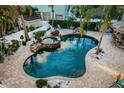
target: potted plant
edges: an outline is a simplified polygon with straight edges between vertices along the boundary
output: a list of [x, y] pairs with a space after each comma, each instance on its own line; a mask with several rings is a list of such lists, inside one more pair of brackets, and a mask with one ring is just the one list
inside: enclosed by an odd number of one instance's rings
[[22, 41], [22, 45], [24, 45], [25, 47], [26, 43], [24, 40], [24, 36], [22, 35], [21, 34], [20, 38]]
[[35, 37], [35, 39], [39, 42], [43, 41], [42, 40], [41, 37], [44, 36], [45, 32], [46, 31], [39, 31], [34, 33]]
[[55, 36], [59, 36], [59, 32], [60, 31], [56, 30], [50, 33], [52, 34], [50, 35]]

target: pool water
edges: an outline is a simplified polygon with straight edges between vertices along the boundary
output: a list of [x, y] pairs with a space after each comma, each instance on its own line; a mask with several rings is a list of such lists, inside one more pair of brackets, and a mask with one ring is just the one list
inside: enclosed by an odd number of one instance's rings
[[98, 41], [93, 38], [89, 37], [77, 38], [79, 37], [70, 37], [66, 38], [64, 36], [62, 40], [61, 38], [61, 48], [59, 48], [56, 50], [51, 52], [47, 52], [42, 50], [37, 53], [34, 55], [28, 58], [25, 62], [24, 66], [24, 70], [28, 75], [39, 78], [44, 78], [54, 76], [62, 76], [66, 77], [75, 78], [83, 75], [86, 71], [85, 61], [85, 57], [87, 53], [89, 50], [97, 45]]
[[44, 44], [51, 44], [55, 42], [56, 40], [49, 38], [47, 38], [42, 41]]

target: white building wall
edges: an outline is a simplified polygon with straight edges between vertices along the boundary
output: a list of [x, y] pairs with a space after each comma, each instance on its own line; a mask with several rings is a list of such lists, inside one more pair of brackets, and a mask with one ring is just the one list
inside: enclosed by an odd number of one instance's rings
[[39, 27], [42, 26], [41, 21], [40, 19], [36, 19], [36, 20], [29, 21], [25, 21], [27, 26], [30, 27], [31, 26], [35, 27]]
[[[43, 26], [42, 25], [42, 20], [40, 19], [35, 19], [37, 20], [25, 21], [26, 26], [30, 27], [31, 26], [35, 27], [35, 28]], [[19, 23], [18, 21], [20, 28], [22, 28], [22, 23], [20, 17], [19, 19]]]
[[[68, 6], [62, 5], [54, 5], [54, 19], [56, 19], [56, 15], [62, 15], [63, 19], [67, 18], [66, 17], [66, 13], [65, 15], [66, 11], [66, 7]], [[41, 13], [41, 17], [43, 20], [43, 12], [49, 12], [51, 17], [50, 18], [51, 20], [52, 16], [52, 11], [51, 13], [52, 10], [50, 9], [52, 8], [47, 5], [33, 5], [33, 7], [37, 7]]]

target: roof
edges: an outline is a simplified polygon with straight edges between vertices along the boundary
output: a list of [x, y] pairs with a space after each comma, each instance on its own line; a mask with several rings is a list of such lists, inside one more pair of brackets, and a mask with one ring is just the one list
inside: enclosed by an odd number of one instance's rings
[[24, 20], [29, 21], [36, 20], [37, 19], [41, 19], [39, 17], [33, 16], [24, 16]]

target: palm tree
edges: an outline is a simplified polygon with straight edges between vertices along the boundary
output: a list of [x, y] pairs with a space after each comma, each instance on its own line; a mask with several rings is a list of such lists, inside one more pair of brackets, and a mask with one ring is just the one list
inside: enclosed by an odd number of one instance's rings
[[50, 9], [51, 7], [52, 15], [52, 26], [54, 26], [54, 5], [49, 5]]
[[29, 39], [28, 32], [24, 19], [24, 15], [23, 17], [22, 11], [20, 6], [13, 6], [13, 9], [16, 9], [17, 13], [19, 16], [22, 22], [22, 26], [24, 30], [25, 41], [28, 41]]
[[0, 25], [1, 29], [0, 35], [3, 35], [1, 36], [5, 35], [6, 29], [7, 22], [8, 23], [12, 24], [13, 27], [14, 25], [15, 20], [19, 17], [17, 16], [19, 16], [22, 22], [22, 24], [24, 31], [25, 41], [28, 41], [29, 39], [28, 33], [26, 25], [24, 21], [24, 17], [22, 13], [22, 10], [26, 8], [26, 7], [30, 10], [29, 13], [30, 17], [32, 14], [31, 7], [29, 6], [16, 6], [2, 5], [4, 6], [0, 6], [0, 12], [3, 12], [1, 13], [0, 14], [1, 14], [0, 17], [0, 23], [1, 21]]
[[[88, 25], [88, 21], [89, 22], [91, 17], [96, 13], [96, 9], [92, 6], [88, 5], [81, 5], [79, 6], [74, 6], [73, 8], [76, 13], [76, 14], [80, 19], [80, 36], [82, 37], [84, 34], [84, 27], [87, 22]], [[82, 21], [82, 19], [83, 19], [83, 20]]]
[[[113, 19], [117, 19], [117, 15], [116, 15], [118, 12], [119, 7], [110, 5], [106, 5], [106, 7], [105, 5], [103, 9], [104, 15], [100, 29], [101, 35], [98, 45], [98, 47], [96, 51], [96, 54], [99, 54], [101, 50], [101, 47], [100, 49], [101, 45], [101, 44], [104, 34], [109, 26], [110, 26], [112, 18]], [[114, 14], [115, 14], [115, 15], [114, 16]]]
[[5, 35], [6, 33], [7, 28], [7, 24], [12, 25], [14, 28], [14, 25], [16, 17], [15, 13], [12, 9], [11, 6], [7, 6], [3, 5], [4, 6], [0, 6], [0, 17], [1, 25], [0, 23], [1, 29], [1, 37]]
[[17, 15], [16, 17], [14, 10], [13, 12], [13, 10], [11, 6], [7, 5], [1, 5], [0, 8], [0, 61], [3, 61], [4, 57], [3, 59], [4, 52], [5, 54], [4, 48], [5, 50], [5, 41], [6, 41], [4, 37], [6, 35], [8, 26], [11, 25], [14, 27], [14, 24], [16, 20]]
[[25, 6], [20, 6], [21, 8], [22, 14], [28, 16], [33, 16], [33, 12], [36, 12], [34, 11], [33, 11], [33, 7], [31, 5], [27, 5]]

